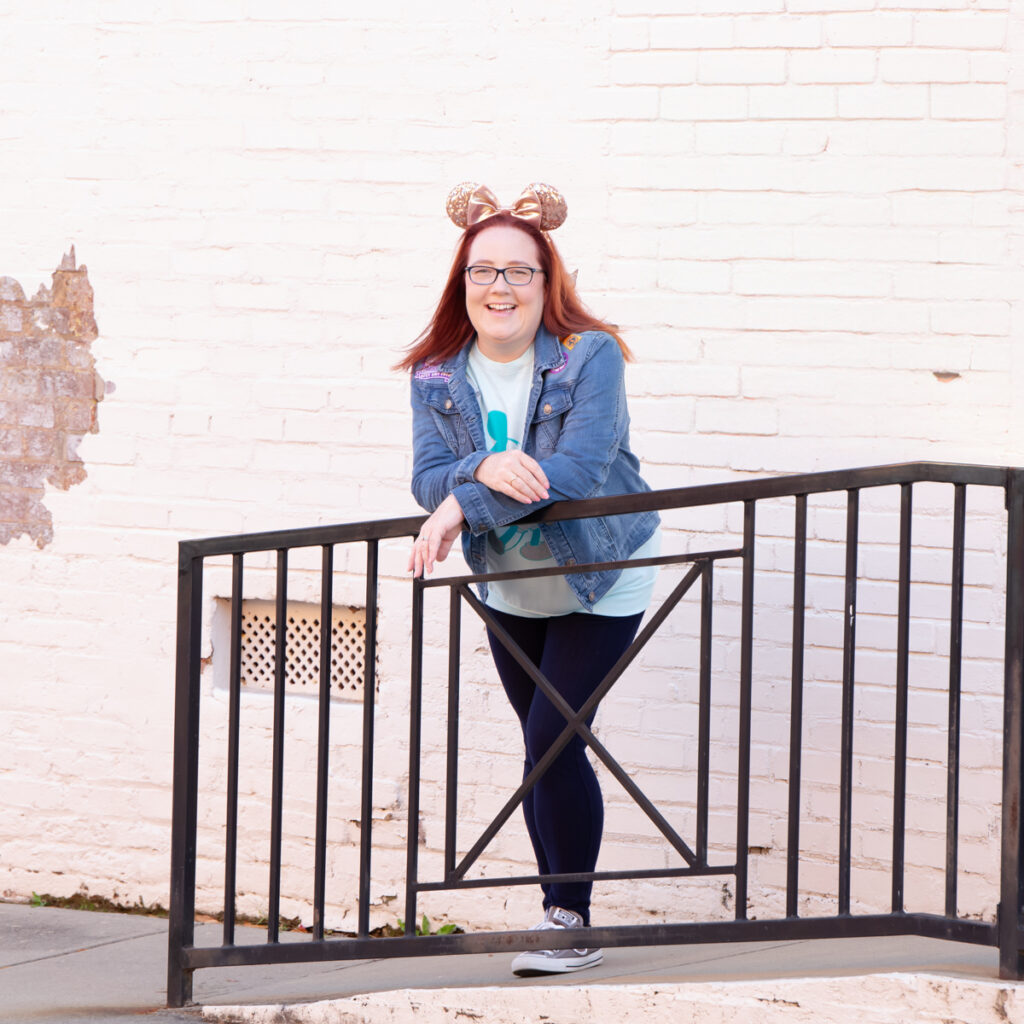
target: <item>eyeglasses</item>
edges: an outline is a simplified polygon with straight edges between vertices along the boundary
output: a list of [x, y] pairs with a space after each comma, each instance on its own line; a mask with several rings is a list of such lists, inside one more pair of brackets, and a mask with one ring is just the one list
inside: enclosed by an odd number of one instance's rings
[[489, 285], [495, 282], [499, 274], [503, 276], [508, 285], [518, 287], [528, 285], [536, 272], [544, 273], [543, 269], [518, 266], [499, 268], [482, 265], [472, 265], [465, 269], [470, 281], [477, 285]]

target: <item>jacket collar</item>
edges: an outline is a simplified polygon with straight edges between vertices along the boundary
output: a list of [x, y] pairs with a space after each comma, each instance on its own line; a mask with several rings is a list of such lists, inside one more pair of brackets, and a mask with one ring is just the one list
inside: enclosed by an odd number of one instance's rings
[[534, 341], [535, 357], [535, 369], [542, 371], [548, 370], [561, 365], [563, 361], [561, 347], [558, 339], [541, 324]]
[[[533, 343], [534, 347], [534, 370], [542, 372], [563, 365], [563, 354], [559, 341], [542, 323], [539, 327]], [[463, 346], [451, 361], [446, 365], [459, 376], [465, 373], [470, 350], [475, 339], [475, 335], [473, 341]]]

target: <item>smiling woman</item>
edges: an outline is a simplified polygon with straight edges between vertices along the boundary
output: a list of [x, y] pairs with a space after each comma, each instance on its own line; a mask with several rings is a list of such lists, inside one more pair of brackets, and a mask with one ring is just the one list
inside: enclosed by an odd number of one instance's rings
[[[628, 351], [612, 328], [586, 312], [548, 234], [565, 219], [565, 200], [549, 185], [533, 184], [506, 210], [487, 189], [466, 183], [453, 190], [448, 203], [450, 217], [464, 230], [435, 316], [399, 366], [412, 371], [414, 465], [412, 487], [416, 499], [431, 513], [415, 541], [408, 567], [416, 577], [430, 572], [459, 538], [473, 573], [502, 572], [649, 557], [659, 553], [658, 516], [653, 512], [521, 527], [518, 521], [553, 501], [648, 491], [630, 447], [623, 370]], [[652, 594], [655, 569], [645, 567], [504, 580], [478, 586], [489, 611], [488, 633], [498, 675], [523, 729], [525, 778], [563, 730], [566, 721], [503, 645], [495, 630], [506, 632], [575, 711], [581, 708], [632, 641]], [[575, 736], [524, 798], [523, 809], [541, 877], [594, 871], [603, 826], [603, 799], [582, 738]], [[568, 929], [590, 924], [591, 882], [543, 881], [544, 929]], [[600, 949], [556, 948], [519, 954], [511, 967], [519, 975], [573, 972], [601, 962]]]

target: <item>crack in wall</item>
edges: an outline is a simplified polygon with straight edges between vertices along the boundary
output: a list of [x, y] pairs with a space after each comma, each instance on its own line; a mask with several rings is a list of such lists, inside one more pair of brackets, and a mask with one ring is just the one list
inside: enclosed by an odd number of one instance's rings
[[44, 504], [46, 482], [64, 491], [86, 479], [86, 468], [77, 451], [83, 435], [98, 432], [97, 406], [104, 394], [105, 384], [96, 371], [90, 344], [99, 336], [93, 312], [93, 293], [85, 266], [77, 267], [73, 246], [53, 274], [51, 287], [40, 286], [35, 296], [28, 301], [20, 284], [11, 277], [0, 277], [0, 545], [26, 533], [41, 548], [53, 540], [53, 517]]

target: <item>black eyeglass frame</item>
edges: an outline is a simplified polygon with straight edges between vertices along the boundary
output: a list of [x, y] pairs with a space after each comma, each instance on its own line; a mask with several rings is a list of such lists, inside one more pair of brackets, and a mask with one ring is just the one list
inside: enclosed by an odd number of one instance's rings
[[[511, 287], [524, 287], [532, 283], [533, 277], [538, 272], [545, 273], [544, 269], [521, 266], [513, 266], [500, 268], [480, 264], [467, 266], [463, 271], [469, 278], [470, 282], [479, 286], [487, 286], [492, 284], [496, 281], [499, 274], [504, 277], [506, 283]], [[530, 276], [528, 280], [520, 282], [512, 282], [507, 275], [509, 270], [516, 271], [530, 271]], [[472, 271], [486, 271], [492, 275], [488, 281], [473, 281]]]

